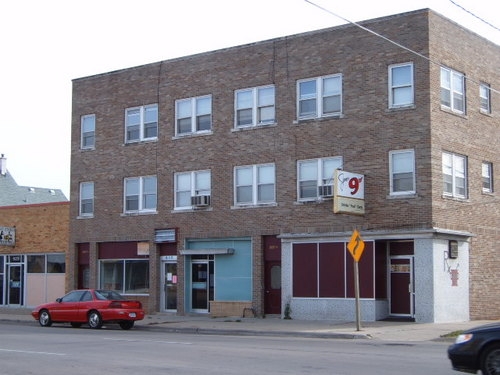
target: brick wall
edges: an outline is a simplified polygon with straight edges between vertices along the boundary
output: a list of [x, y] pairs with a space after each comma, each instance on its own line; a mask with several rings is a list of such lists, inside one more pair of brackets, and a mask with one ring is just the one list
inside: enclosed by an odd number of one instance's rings
[[[467, 84], [468, 116], [456, 116], [440, 109], [439, 67], [434, 60], [499, 87], [499, 48], [432, 12], [425, 10], [368, 21], [365, 26], [431, 59], [425, 59], [354, 26], [344, 26], [170, 60], [79, 79], [73, 81], [72, 154], [71, 196], [77, 197], [79, 182], [95, 181], [95, 218], [78, 220], [78, 201], [71, 203], [71, 243], [99, 241], [153, 240], [154, 228], [177, 227], [179, 248], [183, 248], [184, 238], [251, 236], [254, 244], [255, 272], [254, 299], [262, 302], [262, 261], [260, 236], [284, 233], [330, 233], [349, 231], [356, 227], [362, 230], [385, 230], [440, 227], [480, 233], [487, 228], [492, 235], [474, 238], [472, 252], [472, 317], [480, 317], [487, 307], [488, 300], [479, 291], [481, 269], [486, 266], [500, 276], [483, 249], [494, 249], [498, 241], [498, 203], [480, 192], [480, 164], [483, 159], [493, 162], [496, 169], [500, 163], [498, 150], [492, 146], [492, 139], [498, 139], [498, 96], [494, 96], [492, 116], [480, 115], [477, 110], [478, 90], [474, 83]], [[333, 215], [331, 201], [297, 204], [297, 160], [342, 155], [345, 170], [365, 175], [365, 216]], [[338, 73], [343, 76], [343, 113], [342, 117], [296, 121], [296, 80]], [[237, 166], [275, 162], [277, 207], [233, 209], [233, 168]], [[240, 131], [234, 131], [234, 90], [272, 84], [276, 87], [276, 125]], [[173, 212], [174, 172], [211, 169], [212, 209], [192, 212]], [[212, 135], [175, 138], [175, 100], [212, 94]], [[158, 178], [158, 214], [123, 216], [123, 178], [156, 174]], [[417, 194], [414, 198], [389, 199], [389, 150], [414, 148], [416, 159]], [[443, 150], [463, 153], [469, 157], [469, 201], [461, 202], [442, 198], [441, 154]], [[124, 145], [124, 112], [127, 107], [159, 103], [159, 132], [157, 141]], [[388, 65], [413, 61], [415, 76], [415, 107], [403, 110], [388, 110]], [[96, 114], [96, 150], [80, 151], [80, 116], [91, 113]]]

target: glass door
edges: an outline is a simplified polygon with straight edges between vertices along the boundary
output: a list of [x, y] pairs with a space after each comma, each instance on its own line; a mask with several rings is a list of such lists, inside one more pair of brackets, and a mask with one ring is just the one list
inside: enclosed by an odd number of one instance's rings
[[7, 295], [7, 301], [8, 305], [17, 305], [21, 306], [23, 303], [23, 265], [19, 264], [11, 264], [7, 266], [7, 278], [8, 282]]
[[213, 256], [206, 256], [202, 259], [192, 259], [191, 268], [191, 308], [193, 312], [209, 312], [210, 308], [210, 301], [213, 301], [214, 297], [214, 260]]
[[164, 311], [170, 311], [177, 310], [177, 263], [169, 263], [165, 262], [163, 266], [164, 293]]

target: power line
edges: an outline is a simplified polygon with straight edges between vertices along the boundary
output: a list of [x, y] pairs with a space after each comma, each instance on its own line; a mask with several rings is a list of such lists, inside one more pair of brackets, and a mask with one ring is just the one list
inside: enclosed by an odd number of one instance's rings
[[[368, 28], [346, 18], [336, 13], [317, 4], [310, 0], [303, 0], [306, 2], [318, 8], [323, 11], [332, 15], [344, 21], [357, 27], [378, 37], [383, 39], [388, 42], [411, 53], [416, 55], [428, 61], [441, 67], [448, 68], [448, 66], [432, 59], [424, 55], [401, 44], [378, 33]], [[464, 76], [465, 79], [478, 85], [482, 83], [465, 75]], [[500, 95], [500, 91], [495, 89], [490, 86], [489, 88], [490, 92], [494, 92]]]
[[494, 29], [498, 31], [500, 31], [500, 29], [489, 22], [478, 16], [472, 12], [460, 5], [454, 1], [453, 0], [449, 0], [452, 4], [458, 7], [464, 11], [468, 13], [482, 22], [486, 24]]

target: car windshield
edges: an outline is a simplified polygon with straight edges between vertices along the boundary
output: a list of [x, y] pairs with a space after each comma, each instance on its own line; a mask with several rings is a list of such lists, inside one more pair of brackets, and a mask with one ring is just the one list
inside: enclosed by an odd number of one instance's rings
[[95, 293], [97, 299], [102, 300], [124, 300], [124, 297], [123, 297], [118, 293], [114, 291], [106, 290], [96, 290]]

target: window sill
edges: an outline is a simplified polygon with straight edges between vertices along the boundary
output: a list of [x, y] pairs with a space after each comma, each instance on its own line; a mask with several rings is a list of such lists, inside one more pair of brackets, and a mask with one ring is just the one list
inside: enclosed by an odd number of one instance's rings
[[447, 195], [443, 194], [442, 197], [444, 199], [459, 202], [468, 203], [470, 202], [468, 198], [464, 197], [457, 197], [449, 195]]
[[93, 219], [94, 217], [94, 215], [80, 215], [75, 218], [79, 220], [82, 219]]
[[211, 206], [202, 206], [198, 207], [191, 206], [187, 207], [183, 207], [175, 208], [172, 210], [171, 209], [171, 213], [179, 213], [192, 212], [209, 211], [213, 211], [213, 207]]
[[338, 114], [330, 115], [318, 117], [311, 117], [295, 119], [292, 124], [299, 124], [313, 122], [319, 122], [331, 120], [336, 120], [345, 118], [345, 116], [342, 112]]
[[151, 138], [140, 140], [136, 140], [124, 142], [123, 146], [135, 145], [140, 144], [151, 143], [158, 142], [158, 138], [156, 136], [155, 138]]
[[158, 214], [158, 211], [138, 211], [136, 212], [125, 212], [120, 214], [121, 217], [140, 216], [147, 215], [154, 215]]
[[333, 202], [333, 197], [322, 197], [324, 198], [319, 198], [307, 200], [302, 200], [296, 201], [295, 200], [294, 205], [310, 205], [321, 204], [325, 202]]
[[416, 109], [416, 105], [414, 104], [408, 104], [410, 105], [393, 106], [389, 107], [386, 111], [387, 113], [391, 113], [398, 112], [406, 110], [412, 110]]
[[272, 122], [274, 123], [269, 123], [253, 125], [243, 126], [239, 126], [232, 129], [231, 128], [231, 132], [236, 132], [253, 130], [266, 128], [271, 127], [275, 127], [277, 126], [277, 122]]
[[276, 207], [278, 204], [275, 202], [271, 202], [273, 203], [267, 203], [255, 204], [235, 205], [231, 206], [231, 209], [250, 209], [259, 208], [272, 207]]
[[193, 133], [179, 134], [178, 134], [173, 137], [172, 136], [172, 140], [176, 140], [180, 139], [197, 137], [210, 135], [214, 134], [212, 130], [209, 131], [205, 131]]
[[391, 194], [386, 197], [386, 199], [414, 199], [418, 197], [418, 196], [416, 193], [412, 192], [408, 193], [396, 194]]
[[466, 113], [456, 111], [448, 107], [441, 105], [441, 109], [442, 111], [450, 114], [453, 115], [460, 117], [464, 119], [466, 119], [468, 118]]

